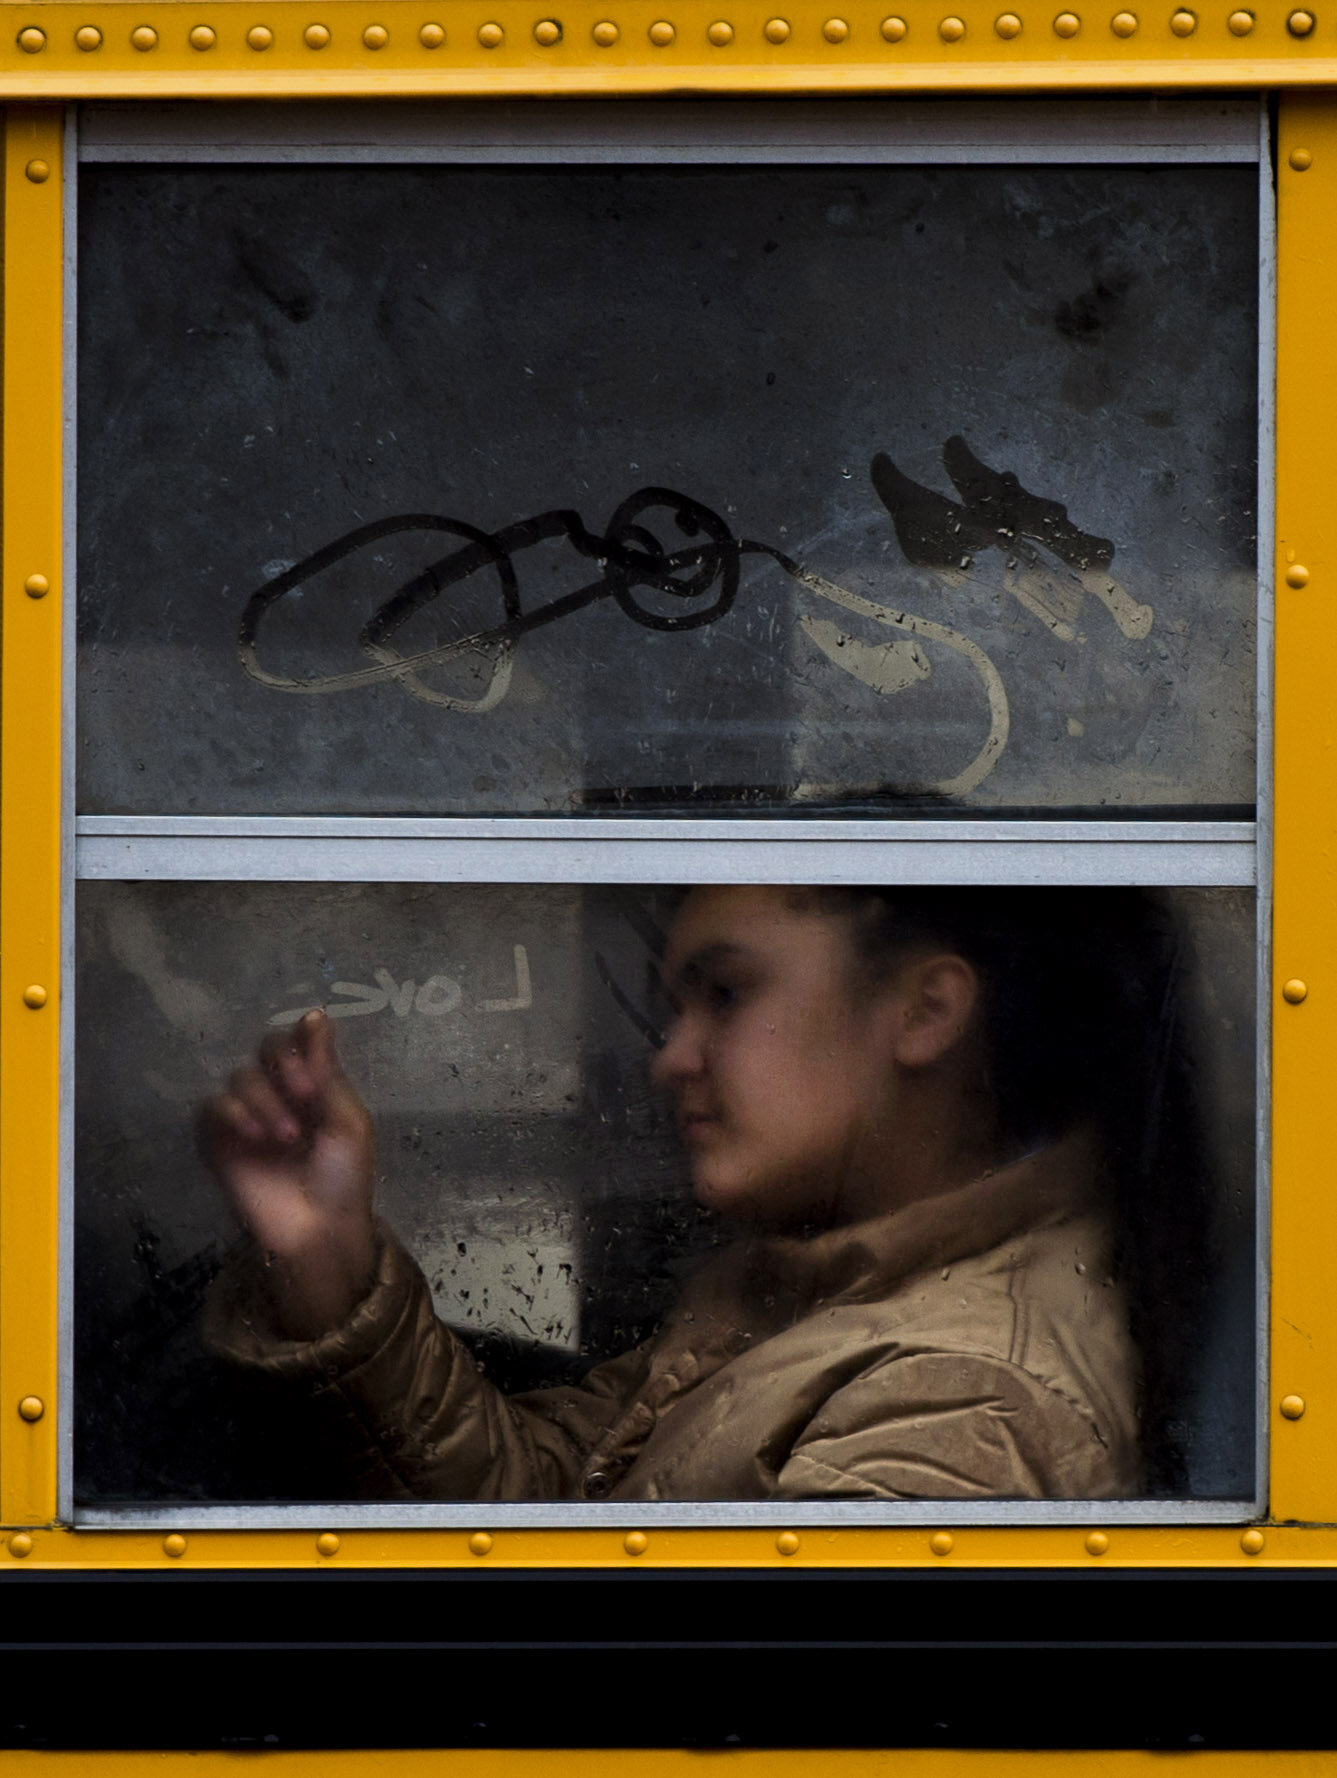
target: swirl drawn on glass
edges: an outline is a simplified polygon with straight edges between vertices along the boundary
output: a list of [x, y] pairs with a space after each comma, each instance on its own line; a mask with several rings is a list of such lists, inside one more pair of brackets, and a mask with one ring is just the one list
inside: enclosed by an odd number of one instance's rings
[[[520, 639], [610, 597], [635, 624], [658, 631], [688, 631], [723, 621], [739, 598], [742, 556], [767, 557], [816, 599], [894, 633], [889, 640], [869, 641], [828, 617], [802, 612], [799, 626], [829, 661], [882, 696], [891, 696], [931, 677], [930, 648], [944, 647], [966, 660], [978, 680], [988, 711], [988, 735], [970, 760], [955, 773], [922, 789], [952, 798], [974, 790], [995, 767], [1009, 742], [1010, 710], [1003, 679], [985, 650], [959, 630], [858, 595], [767, 542], [734, 537], [722, 516], [690, 495], [654, 486], [635, 491], [616, 508], [603, 534], [591, 531], [574, 509], [555, 508], [489, 533], [461, 519], [421, 513], [391, 516], [352, 529], [267, 581], [246, 602], [238, 633], [240, 664], [251, 679], [276, 692], [306, 696], [343, 694], [392, 680], [412, 697], [457, 713], [478, 716], [496, 710], [508, 692]], [[883, 452], [869, 466], [873, 489], [890, 515], [905, 561], [937, 570], [949, 580], [967, 574], [977, 554], [994, 547], [1006, 554], [1004, 589], [1062, 641], [1072, 640], [1084, 601], [1094, 597], [1129, 641], [1145, 638], [1153, 627], [1154, 609], [1138, 602], [1109, 574], [1115, 551], [1112, 541], [1078, 529], [1060, 502], [1029, 492], [1013, 473], [987, 467], [958, 435], [943, 448], [943, 462], [960, 502], [910, 480]], [[461, 545], [408, 579], [377, 607], [358, 635], [359, 649], [374, 664], [350, 671], [301, 678], [262, 666], [258, 639], [267, 612], [337, 563], [393, 535], [417, 530], [457, 537]], [[448, 590], [489, 569], [496, 573], [503, 621], [436, 646], [403, 655], [393, 644], [396, 631]], [[515, 558], [549, 540], [562, 540], [599, 570], [587, 584], [525, 611]], [[467, 655], [486, 664], [488, 675], [482, 694], [472, 699], [429, 686], [421, 672]], [[637, 598], [642, 588], [689, 607], [659, 612]], [[652, 526], [656, 520], [690, 541], [666, 549]], [[796, 798], [823, 796], [828, 787], [798, 785]]]

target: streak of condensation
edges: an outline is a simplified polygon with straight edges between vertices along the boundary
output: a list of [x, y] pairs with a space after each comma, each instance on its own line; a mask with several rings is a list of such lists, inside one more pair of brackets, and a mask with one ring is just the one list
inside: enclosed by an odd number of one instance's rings
[[1104, 605], [1121, 633], [1129, 640], [1142, 640], [1152, 631], [1155, 610], [1150, 605], [1140, 604], [1101, 567], [1091, 567], [1066, 579], [1033, 558], [1020, 567], [1014, 559], [1006, 566], [1004, 584], [1007, 590], [1062, 641], [1074, 641], [1077, 621], [1085, 596], [1092, 596]]
[[128, 899], [116, 899], [105, 911], [105, 929], [111, 955], [122, 968], [142, 981], [160, 1014], [175, 1030], [206, 1042], [219, 1040], [229, 1029], [223, 999], [209, 984], [177, 974], [170, 961], [165, 936], [144, 907]]
[[[1010, 711], [1006, 691], [998, 671], [982, 648], [955, 630], [919, 616], [882, 607], [808, 569], [798, 568], [795, 575], [806, 588], [840, 607], [928, 643], [938, 643], [961, 655], [980, 677], [988, 702], [990, 727], [984, 743], [966, 767], [954, 777], [924, 787], [927, 793], [961, 797], [977, 787], [993, 771], [1007, 744], [1010, 731]], [[922, 680], [930, 672], [928, 662], [914, 643], [900, 642], [901, 653], [895, 657], [886, 656], [887, 692], [894, 693]], [[795, 790], [796, 800], [824, 799], [829, 793], [829, 787], [801, 783]], [[847, 665], [842, 657], [849, 644], [836, 655], [817, 642], [838, 665]], [[873, 648], [869, 654], [883, 655], [884, 649]], [[863, 679], [863, 674], [851, 666], [848, 670]], [[802, 626], [812, 635], [806, 615]], [[872, 664], [862, 655], [861, 665]]]
[[878, 693], [889, 696], [931, 675], [930, 664], [916, 643], [894, 638], [886, 642], [876, 644], [861, 640], [834, 622], [805, 614], [800, 617], [800, 626], [827, 658]]

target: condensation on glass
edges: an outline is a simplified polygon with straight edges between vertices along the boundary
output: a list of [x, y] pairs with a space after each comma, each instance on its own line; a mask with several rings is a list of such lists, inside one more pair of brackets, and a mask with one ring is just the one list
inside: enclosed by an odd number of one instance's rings
[[[78, 920], [76, 1489], [81, 1507], [253, 1501], [1041, 1499], [1077, 1491], [1108, 1497], [1248, 1498], [1254, 1464], [1254, 902], [1249, 890], [830, 890], [104, 883], [81, 885]], [[237, 1227], [196, 1141], [198, 1110], [263, 1041], [319, 1006], [375, 1131], [375, 1207], [385, 1226], [374, 1292], [314, 1344], [284, 1331], [281, 1267]], [[979, 991], [960, 1030], [945, 1031], [960, 984], [950, 958], [969, 963]], [[893, 1030], [883, 996], [914, 978]]]
[[1258, 251], [1254, 166], [563, 168], [109, 166], [80, 173], [78, 801], [82, 813], [545, 813], [792, 808], [1251, 814], [1254, 805]]
[[[233, 1524], [304, 1503], [460, 1523], [466, 1502], [541, 1504], [559, 1524], [675, 1505], [896, 1517], [908, 1500], [1007, 1518], [1006, 1502], [1125, 1501], [1124, 1516], [1240, 1516], [1257, 1491], [1257, 899], [1238, 865], [1178, 866], [1223, 818], [1246, 850], [1257, 803], [1258, 164], [1116, 164], [1099, 165], [543, 165], [83, 163], [78, 176], [76, 807], [92, 850], [75, 894], [73, 1507], [93, 1522], [184, 1502]], [[970, 827], [969, 868], [925, 838], [916, 877], [961, 876], [975, 887], [637, 888], [648, 877], [708, 875], [694, 852], [647, 866], [634, 822], [582, 826], [581, 887], [512, 834], [479, 885], [449, 828], [418, 835], [426, 882], [407, 884], [393, 824], [368, 823], [351, 882], [297, 880], [326, 866], [265, 816], [647, 814], [906, 815], [1044, 816], [1161, 818], [1130, 879], [1200, 887], [1062, 887], [1091, 875], [1075, 820], [1007, 890], [973, 842], [1029, 844], [1036, 827]], [[838, 821], [819, 877], [911, 870], [880, 838], [851, 866]], [[762, 874], [741, 824], [719, 821], [732, 880]], [[209, 816], [152, 837], [128, 817]], [[773, 846], [815, 826], [775, 821]]]

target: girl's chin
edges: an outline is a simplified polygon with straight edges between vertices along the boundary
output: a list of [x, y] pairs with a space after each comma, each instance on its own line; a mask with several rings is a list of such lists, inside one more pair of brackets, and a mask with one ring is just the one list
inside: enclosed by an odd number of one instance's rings
[[727, 1215], [749, 1216], [754, 1214], [755, 1184], [734, 1178], [717, 1167], [702, 1163], [692, 1167], [693, 1194], [701, 1207]]
[[789, 1220], [783, 1213], [777, 1217], [777, 1201], [775, 1192], [755, 1176], [741, 1177], [708, 1167], [693, 1168], [692, 1178], [693, 1194], [700, 1206], [724, 1217], [755, 1226], [765, 1226]]
[[743, 1175], [698, 1157], [691, 1170], [693, 1196], [701, 1207], [722, 1216], [759, 1229], [782, 1232], [822, 1225], [831, 1219], [831, 1197], [828, 1193], [815, 1192], [807, 1181], [799, 1183], [791, 1177], [769, 1178], [753, 1173]]

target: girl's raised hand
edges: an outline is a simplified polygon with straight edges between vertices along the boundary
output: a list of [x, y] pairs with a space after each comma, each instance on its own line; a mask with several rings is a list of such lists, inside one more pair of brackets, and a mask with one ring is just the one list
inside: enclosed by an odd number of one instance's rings
[[343, 1322], [371, 1286], [375, 1250], [372, 1216], [374, 1146], [370, 1115], [339, 1065], [330, 1021], [323, 1012], [312, 1011], [290, 1028], [265, 1037], [255, 1063], [236, 1069], [225, 1090], [208, 1100], [200, 1111], [199, 1130], [203, 1155], [222, 1185], [233, 1212], [269, 1258], [267, 1276], [279, 1331], [291, 1339], [311, 1339]]

